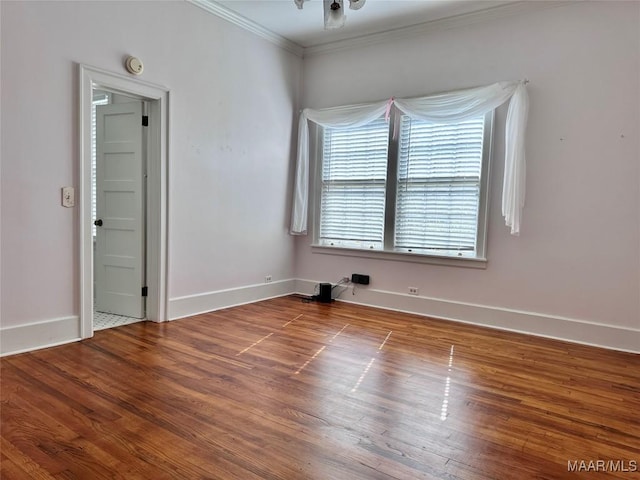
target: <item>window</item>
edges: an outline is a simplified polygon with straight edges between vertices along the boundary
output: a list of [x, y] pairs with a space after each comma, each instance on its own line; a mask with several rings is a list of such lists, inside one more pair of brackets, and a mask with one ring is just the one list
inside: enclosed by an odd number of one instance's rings
[[319, 204], [315, 244], [320, 246], [403, 254], [414, 259], [420, 256], [484, 260], [486, 223], [487, 185], [493, 112], [460, 123], [434, 124], [415, 119], [394, 110], [389, 121], [380, 118], [362, 127], [347, 129], [324, 129], [320, 135]]
[[388, 148], [388, 124], [383, 118], [362, 127], [352, 129], [326, 130], [324, 138], [322, 171], [320, 237], [322, 244], [347, 247], [382, 249], [384, 240], [385, 197], [386, 185]]

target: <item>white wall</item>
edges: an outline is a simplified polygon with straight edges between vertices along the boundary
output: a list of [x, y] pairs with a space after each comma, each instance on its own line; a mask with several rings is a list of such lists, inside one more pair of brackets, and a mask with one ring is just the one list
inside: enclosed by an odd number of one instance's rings
[[[527, 195], [521, 237], [511, 237], [500, 214], [504, 141], [497, 135], [493, 168], [487, 270], [480, 270], [324, 255], [310, 252], [310, 236], [297, 239], [296, 277], [316, 281], [335, 281], [353, 272], [371, 274], [371, 285], [354, 296], [347, 292], [344, 299], [598, 344], [640, 350], [640, 139], [640, 5], [636, 2], [582, 2], [523, 15], [516, 15], [457, 28], [435, 30], [420, 36], [305, 58], [303, 106], [316, 108], [406, 96], [415, 96], [493, 83], [497, 81], [529, 78], [530, 110], [527, 146]], [[418, 287], [423, 301], [405, 296], [408, 286]], [[498, 111], [497, 133], [503, 130], [505, 108]]]
[[[293, 278], [292, 240], [287, 233], [293, 119], [300, 85], [301, 59], [186, 2], [1, 2], [2, 120], [2, 290], [1, 325], [6, 338], [9, 330], [59, 319], [74, 320], [79, 314], [79, 211], [60, 207], [60, 186], [79, 186], [78, 117], [78, 62], [124, 74], [123, 59], [131, 53], [141, 58], [146, 66], [141, 79], [170, 88], [169, 205], [169, 315], [178, 316], [192, 312], [191, 308], [207, 308], [207, 294], [263, 283], [265, 274], [271, 274], [275, 283]], [[49, 331], [42, 342], [63, 341]], [[191, 306], [189, 296], [200, 295], [198, 306]], [[174, 300], [181, 308], [172, 308]]]
[[[122, 60], [128, 53], [141, 57], [145, 64], [144, 80], [166, 86], [171, 90], [169, 166], [169, 315], [173, 318], [266, 296], [312, 288], [314, 281], [333, 281], [354, 272], [371, 274], [372, 285], [345, 296], [349, 300], [640, 351], [640, 218], [639, 5], [635, 2], [583, 3], [451, 29], [362, 48], [306, 58], [298, 58], [186, 2], [0, 2], [1, 32], [1, 262], [0, 353], [19, 349], [8, 340], [20, 338], [25, 349], [72, 340], [79, 330], [78, 210], [60, 207], [60, 186], [79, 184], [77, 63], [82, 63], [123, 74]], [[525, 77], [530, 78], [531, 109], [528, 146], [528, 194], [521, 237], [510, 237], [500, 216], [501, 163], [494, 163], [487, 270], [476, 270], [311, 254], [308, 238], [291, 239], [287, 234], [290, 201], [292, 133], [299, 87], [304, 77], [304, 106], [319, 107], [442, 91]], [[403, 295], [409, 285], [421, 289], [419, 298]], [[503, 141], [497, 138], [496, 159], [502, 155]], [[498, 129], [504, 121], [504, 108], [498, 114]], [[268, 273], [275, 283], [261, 284]]]

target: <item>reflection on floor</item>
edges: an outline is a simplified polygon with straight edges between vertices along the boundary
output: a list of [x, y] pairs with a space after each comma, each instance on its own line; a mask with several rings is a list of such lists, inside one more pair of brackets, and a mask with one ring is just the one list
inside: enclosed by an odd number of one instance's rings
[[102, 330], [130, 324], [140, 322], [144, 320], [125, 316], [116, 315], [108, 313], [99, 312], [95, 311], [94, 314], [93, 327], [94, 331]]

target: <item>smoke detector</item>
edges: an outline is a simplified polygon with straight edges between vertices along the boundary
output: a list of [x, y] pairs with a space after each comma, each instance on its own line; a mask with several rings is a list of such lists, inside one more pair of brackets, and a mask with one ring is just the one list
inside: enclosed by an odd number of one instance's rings
[[142, 74], [144, 67], [142, 61], [138, 58], [133, 56], [129, 56], [125, 62], [125, 66], [128, 72], [135, 75], [139, 75]]

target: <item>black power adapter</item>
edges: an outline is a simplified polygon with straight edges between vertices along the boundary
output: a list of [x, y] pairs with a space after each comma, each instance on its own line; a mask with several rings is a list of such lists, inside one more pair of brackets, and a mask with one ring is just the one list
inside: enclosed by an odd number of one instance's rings
[[369, 275], [357, 274], [353, 273], [351, 277], [351, 282], [355, 284], [367, 285], [370, 283], [370, 279]]
[[320, 283], [318, 286], [318, 294], [313, 298], [317, 301], [323, 303], [330, 303], [333, 301], [332, 296], [332, 287], [330, 283]]

